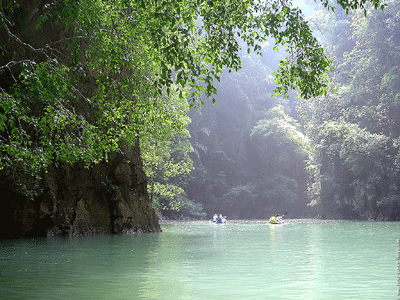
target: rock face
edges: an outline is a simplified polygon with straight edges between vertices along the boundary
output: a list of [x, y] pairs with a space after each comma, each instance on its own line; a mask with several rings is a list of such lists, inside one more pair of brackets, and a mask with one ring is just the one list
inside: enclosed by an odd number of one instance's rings
[[[149, 201], [146, 177], [143, 171], [138, 145], [125, 149], [124, 154], [118, 153], [112, 153], [108, 162], [102, 162], [90, 168], [85, 168], [84, 165], [78, 164], [61, 168], [50, 167], [44, 177], [43, 183], [44, 191], [40, 198], [32, 200], [16, 195], [6, 188], [0, 204], [0, 222], [2, 229], [0, 233], [0, 238], [11, 238], [37, 236], [82, 235], [105, 234], [123, 234], [141, 232], [156, 232], [160, 231], [158, 218]], [[2, 186], [6, 186], [6, 182], [3, 181]]]

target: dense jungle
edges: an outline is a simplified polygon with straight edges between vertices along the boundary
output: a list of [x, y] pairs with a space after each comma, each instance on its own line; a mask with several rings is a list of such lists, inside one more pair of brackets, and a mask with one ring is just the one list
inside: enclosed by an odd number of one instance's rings
[[4, 232], [1, 236], [82, 235], [160, 231], [159, 218], [211, 218], [214, 213], [222, 213], [233, 219], [265, 219], [278, 212], [293, 218], [313, 217], [343, 219], [400, 220], [400, 157], [399, 153], [400, 91], [399, 62], [399, 2], [395, 0], [382, 3], [378, 1], [299, 2], [275, 1], [266, 3], [255, 1], [77, 1], [1, 1], [0, 5], [0, 180], [3, 191], [0, 206], [0, 225], [14, 228], [13, 232]]

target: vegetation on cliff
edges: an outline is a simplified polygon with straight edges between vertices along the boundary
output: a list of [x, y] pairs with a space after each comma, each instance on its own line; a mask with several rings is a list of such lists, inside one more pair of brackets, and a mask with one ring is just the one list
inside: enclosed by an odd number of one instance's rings
[[336, 65], [331, 77], [336, 93], [328, 93], [326, 97], [311, 99], [302, 103], [301, 107], [307, 134], [310, 139], [312, 150], [309, 160], [309, 168], [311, 176], [309, 194], [313, 203], [320, 207], [322, 216], [330, 217], [365, 218], [385, 220], [400, 220], [400, 202], [399, 169], [400, 108], [399, 103], [400, 81], [399, 49], [400, 45], [399, 30], [399, 0], [387, 1], [387, 7], [383, 10], [375, 10], [369, 6], [367, 10], [367, 18], [360, 12], [354, 12], [347, 15], [341, 10], [329, 16], [321, 11], [315, 17], [324, 38], [323, 42]]

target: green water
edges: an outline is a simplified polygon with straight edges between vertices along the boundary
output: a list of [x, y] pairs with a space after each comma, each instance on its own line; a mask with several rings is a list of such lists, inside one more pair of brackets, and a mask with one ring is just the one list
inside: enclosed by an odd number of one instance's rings
[[283, 225], [269, 225], [262, 221], [231, 221], [224, 225], [218, 225], [205, 221], [162, 223], [163, 233], [126, 236], [106, 236], [67, 238], [51, 238], [5, 241], [0, 241], [0, 299], [215, 299], [397, 299], [397, 240], [400, 236], [400, 223], [316, 221], [289, 220]]

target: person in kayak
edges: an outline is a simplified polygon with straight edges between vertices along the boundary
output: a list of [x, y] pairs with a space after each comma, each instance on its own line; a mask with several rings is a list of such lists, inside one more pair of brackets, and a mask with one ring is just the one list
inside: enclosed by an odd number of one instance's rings
[[226, 223], [226, 217], [221, 214], [214, 214], [213, 218], [213, 222], [216, 223]]
[[213, 222], [216, 222], [218, 217], [217, 213], [216, 215], [215, 213], [213, 217]]
[[273, 216], [269, 219], [269, 223], [276, 224], [283, 223], [282, 219], [283, 215], [276, 214], [278, 215]]

